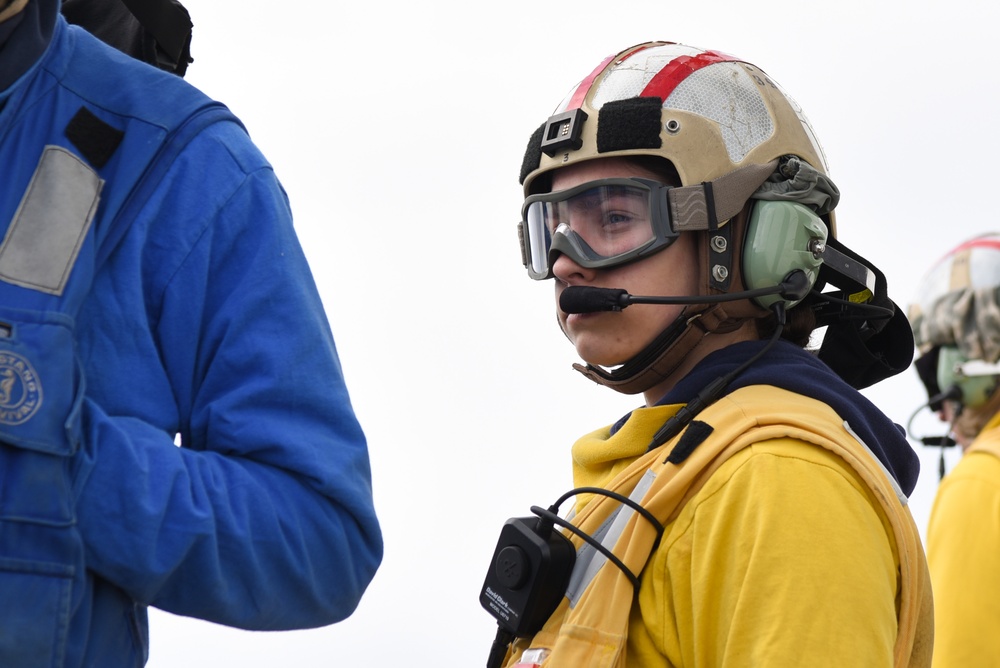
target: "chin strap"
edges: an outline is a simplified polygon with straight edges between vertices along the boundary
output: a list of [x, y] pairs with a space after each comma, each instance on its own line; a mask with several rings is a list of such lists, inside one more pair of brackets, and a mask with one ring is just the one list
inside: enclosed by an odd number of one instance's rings
[[575, 369], [594, 382], [628, 395], [642, 393], [667, 379], [673, 374], [705, 337], [713, 333], [729, 332], [740, 326], [747, 318], [733, 318], [726, 309], [731, 304], [716, 304], [699, 313], [691, 314], [686, 310], [669, 327], [641, 352], [621, 366], [611, 371], [592, 365], [573, 364]]

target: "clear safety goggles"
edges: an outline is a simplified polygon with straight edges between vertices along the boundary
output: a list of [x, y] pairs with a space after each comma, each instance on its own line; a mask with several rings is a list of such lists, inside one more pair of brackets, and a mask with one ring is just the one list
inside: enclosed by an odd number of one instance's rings
[[519, 229], [523, 260], [531, 279], [544, 280], [552, 277], [552, 266], [559, 254], [564, 254], [584, 268], [609, 268], [638, 260], [653, 254], [670, 245], [679, 235], [672, 228], [666, 194], [672, 188], [655, 181], [636, 177], [604, 179], [588, 182], [566, 190], [530, 196], [524, 201]]

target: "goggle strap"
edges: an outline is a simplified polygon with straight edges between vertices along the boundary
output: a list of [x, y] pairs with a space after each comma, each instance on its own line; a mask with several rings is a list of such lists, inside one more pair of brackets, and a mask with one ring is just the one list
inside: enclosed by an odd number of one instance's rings
[[667, 193], [673, 230], [677, 232], [710, 230], [719, 221], [729, 220], [739, 213], [747, 201], [777, 168], [778, 159], [765, 164], [752, 164], [735, 170], [714, 180], [710, 183], [672, 188]]
[[522, 265], [526, 267], [528, 266], [528, 256], [527, 245], [525, 242], [525, 236], [524, 223], [520, 221], [517, 226], [518, 234], [518, 239], [521, 251]]

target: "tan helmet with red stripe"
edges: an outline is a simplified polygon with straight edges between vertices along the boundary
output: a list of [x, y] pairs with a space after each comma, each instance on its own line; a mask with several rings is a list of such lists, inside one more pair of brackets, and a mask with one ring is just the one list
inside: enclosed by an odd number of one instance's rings
[[572, 89], [548, 121], [531, 137], [520, 177], [526, 194], [533, 192], [533, 183], [542, 174], [570, 164], [601, 157], [651, 155], [670, 160], [685, 186], [713, 180], [748, 164], [766, 164], [786, 155], [796, 155], [821, 172], [828, 172], [822, 149], [800, 107], [762, 70], [731, 55], [669, 42], [651, 42], [634, 46], [604, 60], [586, 79]]
[[[672, 230], [695, 235], [702, 282], [698, 295], [733, 295], [733, 299], [686, 307], [674, 326], [633, 359], [614, 370], [576, 365], [590, 379], [625, 393], [642, 392], [670, 374], [705, 336], [734, 329], [747, 320], [771, 317], [767, 305], [744, 296], [750, 287], [743, 272], [745, 247], [753, 199], [796, 201], [812, 209], [826, 238], [809, 240], [817, 262], [824, 252], [843, 261], [824, 266], [804, 309], [826, 281], [845, 288], [837, 302], [875, 306], [828, 338], [844, 341], [856, 339], [862, 326], [878, 332], [889, 319], [898, 321], [893, 329], [911, 352], [884, 368], [871, 369], [850, 359], [831, 361], [831, 366], [857, 367], [841, 374], [858, 387], [907, 367], [913, 350], [909, 327], [885, 293], [884, 275], [837, 242], [832, 211], [840, 196], [829, 177], [825, 155], [801, 108], [765, 71], [732, 55], [659, 40], [637, 45], [605, 59], [564, 98], [551, 117], [532, 134], [519, 173], [526, 197], [550, 191], [550, 171], [599, 158], [649, 156], [669, 161], [682, 183], [668, 195]], [[832, 322], [817, 322], [817, 326], [832, 325], [843, 309], [825, 309]], [[844, 343], [830, 358], [838, 358], [854, 344]], [[846, 268], [846, 284], [837, 283], [834, 274]], [[529, 257], [522, 234], [523, 261]]]

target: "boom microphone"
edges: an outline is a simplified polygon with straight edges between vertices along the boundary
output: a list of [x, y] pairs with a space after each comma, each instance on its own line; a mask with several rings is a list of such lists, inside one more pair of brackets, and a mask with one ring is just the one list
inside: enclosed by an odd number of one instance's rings
[[609, 289], [584, 286], [569, 286], [561, 293], [559, 301], [560, 309], [569, 314], [577, 314], [610, 311], [619, 311], [630, 304], [631, 295], [622, 289]]
[[907, 423], [906, 430], [907, 434], [911, 439], [919, 441], [923, 446], [932, 446], [949, 447], [957, 445], [956, 441], [950, 436], [954, 423], [944, 436], [917, 436], [913, 434], [912, 425], [917, 414], [925, 408], [932, 408], [936, 404], [946, 401], [956, 401], [961, 402], [963, 393], [960, 385], [954, 384], [947, 391], [939, 393], [929, 398], [927, 402], [920, 405], [911, 415]]
[[794, 301], [802, 300], [808, 293], [812, 286], [805, 272], [796, 270], [790, 273], [781, 284], [751, 290], [715, 295], [687, 296], [641, 296], [631, 295], [625, 289], [602, 288], [587, 286], [570, 286], [564, 289], [560, 296], [559, 303], [560, 309], [567, 314], [577, 314], [612, 311], [619, 311], [632, 304], [703, 304], [742, 300], [778, 294], [784, 299]]

